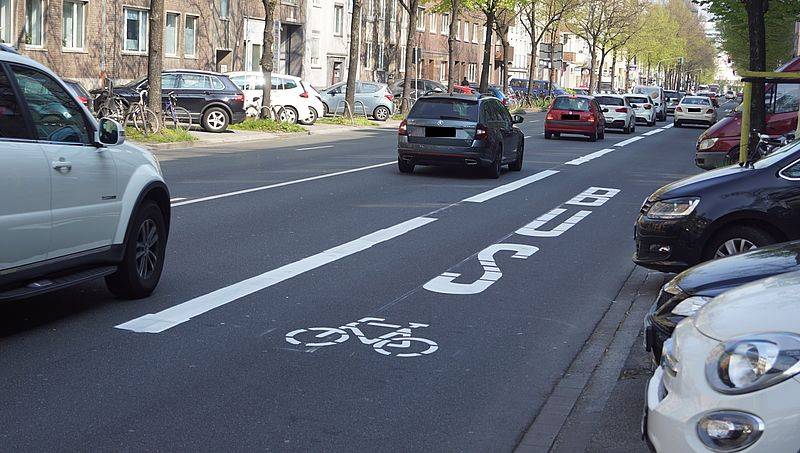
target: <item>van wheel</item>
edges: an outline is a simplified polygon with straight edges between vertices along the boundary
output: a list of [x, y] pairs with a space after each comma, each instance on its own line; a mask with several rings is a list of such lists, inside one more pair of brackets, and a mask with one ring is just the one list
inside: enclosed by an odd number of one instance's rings
[[706, 261], [742, 253], [777, 242], [770, 234], [758, 228], [749, 226], [733, 226], [725, 229], [716, 235], [706, 248], [703, 258]]
[[201, 124], [204, 129], [209, 132], [222, 132], [226, 130], [230, 121], [227, 112], [223, 109], [219, 107], [209, 107], [204, 113], [201, 119]]
[[128, 299], [136, 299], [149, 296], [157, 286], [163, 269], [167, 236], [163, 214], [155, 202], [146, 200], [133, 215], [128, 234], [124, 247], [123, 259], [115, 273], [105, 277], [107, 288], [117, 297]]

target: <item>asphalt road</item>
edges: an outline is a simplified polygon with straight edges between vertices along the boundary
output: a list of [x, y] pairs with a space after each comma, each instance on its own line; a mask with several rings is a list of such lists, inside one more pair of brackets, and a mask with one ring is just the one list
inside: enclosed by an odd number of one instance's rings
[[[543, 139], [541, 114], [532, 114], [521, 126], [527, 137], [523, 172], [504, 171], [499, 180], [488, 180], [467, 169], [419, 168], [410, 176], [397, 172], [394, 130], [377, 130], [236, 146], [242, 150], [167, 161], [162, 165], [175, 200], [166, 267], [160, 286], [149, 300], [115, 301], [100, 282], [0, 307], [0, 445], [19, 451], [67, 450], [122, 451], [511, 451], [632, 272], [633, 224], [643, 199], [661, 185], [697, 171], [692, 162], [694, 142], [701, 129], [638, 126], [635, 135], [607, 132], [605, 140], [591, 143], [582, 138]], [[411, 332], [413, 340], [396, 339]]]

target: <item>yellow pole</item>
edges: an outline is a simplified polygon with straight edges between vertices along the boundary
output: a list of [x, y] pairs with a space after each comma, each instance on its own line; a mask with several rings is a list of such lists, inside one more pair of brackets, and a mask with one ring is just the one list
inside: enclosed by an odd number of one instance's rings
[[742, 166], [747, 160], [750, 135], [750, 121], [752, 86], [752, 82], [745, 82], [743, 92], [741, 130], [740, 135], [739, 162]]

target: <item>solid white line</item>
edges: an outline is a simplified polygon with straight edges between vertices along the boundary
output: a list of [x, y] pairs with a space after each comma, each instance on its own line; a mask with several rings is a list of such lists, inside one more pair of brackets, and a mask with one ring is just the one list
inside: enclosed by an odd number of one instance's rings
[[509, 192], [516, 190], [534, 182], [538, 181], [558, 173], [558, 171], [552, 170], [546, 170], [508, 184], [503, 185], [482, 193], [476, 195], [463, 200], [461, 201], [468, 202], [481, 203], [489, 200]]
[[668, 124], [662, 127], [662, 129], [668, 129], [673, 127], [675, 125], [671, 123], [672, 124]]
[[580, 165], [614, 151], [616, 149], [610, 148], [606, 148], [581, 157], [572, 160], [565, 163], [565, 164], [570, 165]]
[[662, 129], [658, 128], [660, 129], [655, 129], [650, 131], [643, 134], [642, 135], [646, 136], [650, 136], [655, 134], [663, 132], [664, 129]]
[[329, 148], [333, 148], [335, 146], [333, 145], [321, 145], [319, 146], [314, 146], [310, 147], [298, 148], [295, 150], [299, 151], [312, 150]]
[[529, 136], [524, 136], [524, 139], [528, 139], [532, 137], [533, 136], [527, 135]]
[[428, 224], [438, 219], [423, 217], [417, 217], [395, 225], [369, 234], [362, 237], [319, 253], [206, 294], [153, 314], [148, 314], [116, 326], [116, 328], [143, 333], [159, 333], [190, 320], [194, 317], [264, 289], [325, 265], [370, 248], [375, 245], [385, 242]]
[[388, 162], [331, 173], [295, 180], [278, 183], [266, 186], [262, 186], [226, 193], [219, 194], [180, 202], [172, 204], [172, 207], [176, 207], [218, 199], [260, 191], [281, 187], [342, 175], [381, 167], [396, 164], [396, 160]]
[[183, 201], [181, 200], [186, 200], [186, 198], [182, 198], [178, 197], [179, 198], [171, 198], [170, 200], [171, 204], [173, 202]]
[[621, 142], [614, 144], [614, 146], [622, 147], [635, 142], [644, 138], [643, 136], [636, 136], [631, 138], [630, 138]]

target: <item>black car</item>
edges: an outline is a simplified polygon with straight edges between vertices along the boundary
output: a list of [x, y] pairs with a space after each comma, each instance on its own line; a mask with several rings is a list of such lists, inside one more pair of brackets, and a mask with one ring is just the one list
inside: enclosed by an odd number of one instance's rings
[[[244, 94], [226, 75], [214, 72], [194, 70], [167, 70], [162, 73], [162, 100], [167, 101], [169, 92], [174, 92], [177, 97], [178, 106], [185, 108], [191, 112], [193, 123], [198, 123], [208, 132], [222, 132], [231, 124], [237, 124], [245, 120]], [[113, 86], [113, 92], [123, 98], [128, 105], [139, 101], [139, 91], [147, 88], [148, 80], [143, 78], [122, 86]], [[102, 90], [95, 92], [102, 95]], [[97, 101], [102, 103], [102, 98]]]
[[517, 115], [512, 117], [508, 110], [497, 98], [479, 95], [442, 94], [423, 97], [414, 104], [406, 119], [402, 121], [398, 133], [398, 164], [400, 172], [411, 173], [416, 165], [457, 165], [484, 168], [488, 177], [499, 178], [502, 165], [507, 164], [511, 170], [520, 171], [522, 167], [524, 148], [524, 135], [514, 124], [522, 123], [523, 118]]
[[749, 252], [704, 263], [682, 272], [663, 287], [657, 299], [650, 309], [645, 319], [645, 348], [652, 353], [657, 364], [660, 360], [663, 342], [671, 336], [678, 322], [693, 314], [714, 297], [726, 291], [751, 282], [776, 275], [800, 270], [800, 240], [765, 247]]
[[643, 205], [635, 227], [636, 252], [633, 259], [636, 264], [652, 269], [676, 273], [704, 261], [748, 251], [754, 248], [800, 238], [800, 142], [795, 142], [779, 149], [762, 160], [743, 166], [733, 165], [686, 178], [663, 187], [648, 197]]

